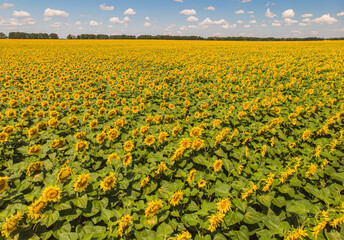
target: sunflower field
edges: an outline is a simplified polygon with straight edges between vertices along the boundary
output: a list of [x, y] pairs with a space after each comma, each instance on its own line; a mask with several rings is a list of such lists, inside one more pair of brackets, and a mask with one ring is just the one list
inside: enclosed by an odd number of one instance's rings
[[303, 42], [232, 42], [198, 41], [118, 40], [0, 40], [0, 239], [143, 239], [197, 240], [254, 239], [332, 239], [344, 239], [344, 115], [344, 41]]

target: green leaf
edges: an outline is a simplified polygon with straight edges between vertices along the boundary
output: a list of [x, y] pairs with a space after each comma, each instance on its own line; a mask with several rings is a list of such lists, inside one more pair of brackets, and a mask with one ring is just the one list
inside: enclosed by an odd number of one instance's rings
[[199, 219], [197, 215], [195, 214], [186, 214], [182, 216], [182, 222], [187, 226], [196, 226], [198, 223]]
[[237, 211], [233, 212], [228, 212], [225, 217], [224, 219], [224, 223], [225, 222], [227, 226], [231, 226], [237, 223], [238, 223], [243, 220], [244, 216], [241, 212]]
[[229, 184], [225, 184], [219, 181], [217, 181], [215, 187], [214, 191], [217, 196], [222, 197], [228, 197], [229, 193], [229, 192], [231, 188]]
[[60, 239], [67, 240], [77, 240], [78, 238], [78, 234], [73, 232], [68, 232], [66, 233], [67, 232], [59, 234]]
[[87, 206], [88, 198], [86, 194], [85, 194], [81, 197], [77, 198], [73, 200], [73, 203], [76, 207], [81, 208], [86, 208]]
[[167, 236], [172, 234], [174, 232], [172, 227], [169, 225], [165, 223], [162, 223], [162, 225], [161, 223], [157, 229], [157, 232], [161, 235], [166, 238]]
[[254, 209], [250, 207], [248, 207], [246, 213], [245, 213], [243, 221], [248, 224], [254, 224], [261, 221], [261, 214], [259, 213]]
[[115, 212], [113, 210], [109, 210], [104, 208], [104, 209], [101, 210], [101, 217], [103, 221], [107, 223], [111, 218], [115, 216]]
[[47, 226], [45, 227], [49, 227], [57, 221], [59, 217], [60, 216], [58, 211], [50, 212], [52, 211], [45, 213], [42, 219], [42, 223], [43, 223]]

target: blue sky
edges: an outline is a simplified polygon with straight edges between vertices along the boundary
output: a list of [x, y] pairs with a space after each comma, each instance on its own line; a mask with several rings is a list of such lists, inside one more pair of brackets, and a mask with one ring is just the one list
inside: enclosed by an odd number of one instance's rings
[[218, 36], [297, 37], [315, 36], [320, 37], [344, 37], [344, 0], [273, 0], [269, 1], [257, 0], [74, 0], [70, 1], [64, 0], [0, 0], [0, 32], [7, 33], [13, 31], [58, 33], [60, 37], [64, 38], [70, 33], [75, 35], [83, 33], [125, 34], [135, 35], [148, 34], [155, 35], [160, 34], [181, 35]]

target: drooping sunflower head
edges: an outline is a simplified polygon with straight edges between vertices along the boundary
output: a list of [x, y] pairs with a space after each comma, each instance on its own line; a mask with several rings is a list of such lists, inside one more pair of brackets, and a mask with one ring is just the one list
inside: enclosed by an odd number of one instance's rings
[[53, 202], [57, 202], [61, 197], [61, 193], [62, 193], [61, 189], [57, 186], [49, 186], [43, 190], [42, 195], [43, 199], [48, 202], [52, 201]]
[[28, 155], [37, 155], [39, 154], [41, 150], [41, 146], [39, 145], [34, 145], [30, 147], [29, 150]]
[[176, 191], [172, 196], [170, 202], [171, 205], [174, 206], [178, 205], [181, 199], [182, 201], [183, 197], [183, 192], [180, 190]]
[[66, 181], [68, 177], [72, 174], [72, 169], [67, 166], [63, 168], [62, 168], [58, 174], [57, 177], [58, 182], [62, 183], [62, 182]]
[[222, 160], [218, 159], [220, 160], [216, 160], [213, 165], [214, 171], [216, 172], [220, 170], [222, 166]]
[[11, 215], [10, 217], [6, 218], [6, 220], [2, 227], [1, 228], [1, 235], [5, 237], [6, 238], [8, 238], [12, 232], [16, 230], [18, 228], [20, 220], [22, 219], [22, 214], [19, 212], [17, 212], [16, 215]]
[[124, 156], [123, 161], [123, 165], [125, 166], [129, 165], [132, 159], [132, 154], [130, 153], [128, 153]]
[[0, 177], [0, 194], [4, 192], [8, 185], [8, 177]]
[[85, 190], [88, 184], [88, 183], [91, 179], [90, 174], [82, 174], [78, 176], [77, 180], [74, 184], [73, 186], [75, 191], [77, 192], [81, 192]]
[[38, 161], [33, 163], [32, 163], [28, 166], [27, 171], [27, 175], [30, 176], [31, 176], [31, 173], [41, 170], [43, 165], [42, 162]]
[[33, 203], [28, 207], [29, 211], [28, 210], [28, 215], [31, 219], [35, 219], [39, 218], [44, 208], [46, 207], [47, 203], [44, 199], [45, 198], [41, 197]]
[[75, 149], [77, 151], [83, 151], [87, 149], [88, 149], [88, 145], [87, 141], [81, 141], [77, 143]]

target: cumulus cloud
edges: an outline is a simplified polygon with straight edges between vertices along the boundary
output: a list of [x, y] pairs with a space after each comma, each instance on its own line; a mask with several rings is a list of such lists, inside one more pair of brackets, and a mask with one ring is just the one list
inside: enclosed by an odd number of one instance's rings
[[92, 19], [89, 23], [90, 26], [98, 26], [101, 24], [97, 22], [93, 20]]
[[238, 10], [234, 12], [237, 14], [242, 14], [246, 12], [243, 10]]
[[253, 1], [251, 0], [243, 0], [240, 2], [245, 3], [247, 3]]
[[179, 2], [183, 3], [183, 0], [174, 0], [175, 2]]
[[151, 23], [149, 22], [145, 22], [144, 25], [144, 27], [150, 27], [151, 25]]
[[15, 6], [13, 5], [15, 4], [9, 3], [4, 3], [0, 5], [0, 9], [3, 9], [1, 10], [6, 9], [7, 9]]
[[70, 15], [65, 11], [59, 10], [48, 8], [46, 9], [45, 10], [43, 16], [48, 17], [67, 17]]
[[215, 9], [215, 7], [211, 6], [208, 7], [204, 9], [207, 10], [214, 11]]
[[99, 6], [101, 10], [108, 11], [114, 10], [114, 6], [106, 6], [106, 4], [104, 3]]
[[300, 17], [306, 18], [313, 17], [313, 14], [307, 13], [309, 14], [304, 14]]
[[56, 22], [54, 23], [49, 25], [50, 27], [59, 28], [63, 25], [62, 24], [61, 22]]
[[222, 28], [227, 29], [234, 29], [238, 26], [235, 24], [227, 24], [229, 23], [222, 25]]
[[272, 26], [276, 27], [281, 26], [281, 24], [278, 20], [274, 20], [274, 23], [273, 21]]
[[321, 23], [332, 24], [338, 22], [338, 20], [330, 16], [330, 14], [325, 14], [320, 17], [313, 20], [312, 22], [319, 23], [320, 23], [323, 24]]
[[250, 21], [248, 22], [252, 24], [256, 23], [256, 20], [252, 20]]
[[126, 16], [127, 17], [124, 17], [121, 21], [119, 17], [113, 17], [109, 19], [109, 22], [112, 23], [117, 23], [122, 24], [128, 22], [130, 22], [130, 18]]
[[247, 13], [252, 14], [255, 12], [253, 11], [247, 11]]
[[287, 26], [288, 25], [292, 24], [295, 23], [299, 22], [290, 18], [285, 18], [284, 20]]
[[28, 25], [35, 25], [36, 23], [36, 21], [32, 18], [31, 17], [23, 18], [17, 19], [19, 18], [13, 18], [7, 19], [3, 17], [0, 16], [0, 26], [11, 27], [18, 27]]
[[224, 19], [222, 19], [214, 21], [209, 18], [207, 18], [202, 21], [202, 22], [198, 24], [199, 26], [199, 27], [203, 28], [207, 28], [211, 25], [225, 25], [229, 23]]
[[309, 23], [307, 23], [301, 22], [303, 23], [299, 23], [298, 25], [304, 27], [309, 25]]
[[196, 15], [197, 14], [195, 10], [193, 9], [185, 9], [179, 12], [180, 14], [189, 15]]
[[199, 19], [197, 17], [193, 16], [189, 16], [187, 19], [188, 22], [197, 22]]
[[81, 23], [82, 22], [78, 21], [74, 24], [77, 25], [81, 25]]
[[295, 34], [301, 34], [302, 32], [298, 30], [292, 30], [291, 32]]
[[272, 13], [270, 9], [271, 8], [268, 8], [265, 13], [265, 16], [271, 18], [273, 18], [277, 15], [273, 13]]
[[282, 17], [285, 18], [293, 18], [295, 15], [294, 11], [292, 10], [294, 9], [287, 9], [289, 10], [285, 10], [282, 14]]
[[244, 28], [250, 28], [252, 26], [248, 24], [249, 25], [244, 25]]
[[344, 12], [339, 12], [341, 13], [335, 14], [338, 16], [344, 16]]
[[18, 11], [14, 10], [12, 15], [15, 17], [23, 18], [30, 17], [31, 17], [30, 13], [26, 11]]
[[311, 31], [311, 35], [318, 35], [320, 33], [317, 31]]
[[145, 17], [146, 22], [147, 21], [150, 21], [150, 18], [149, 17]]
[[238, 20], [237, 22], [238, 24], [242, 24], [244, 22], [242, 20]]
[[129, 7], [126, 11], [125, 10], [123, 14], [128, 15], [135, 15], [136, 13], [136, 11], [134, 9], [130, 8]]

